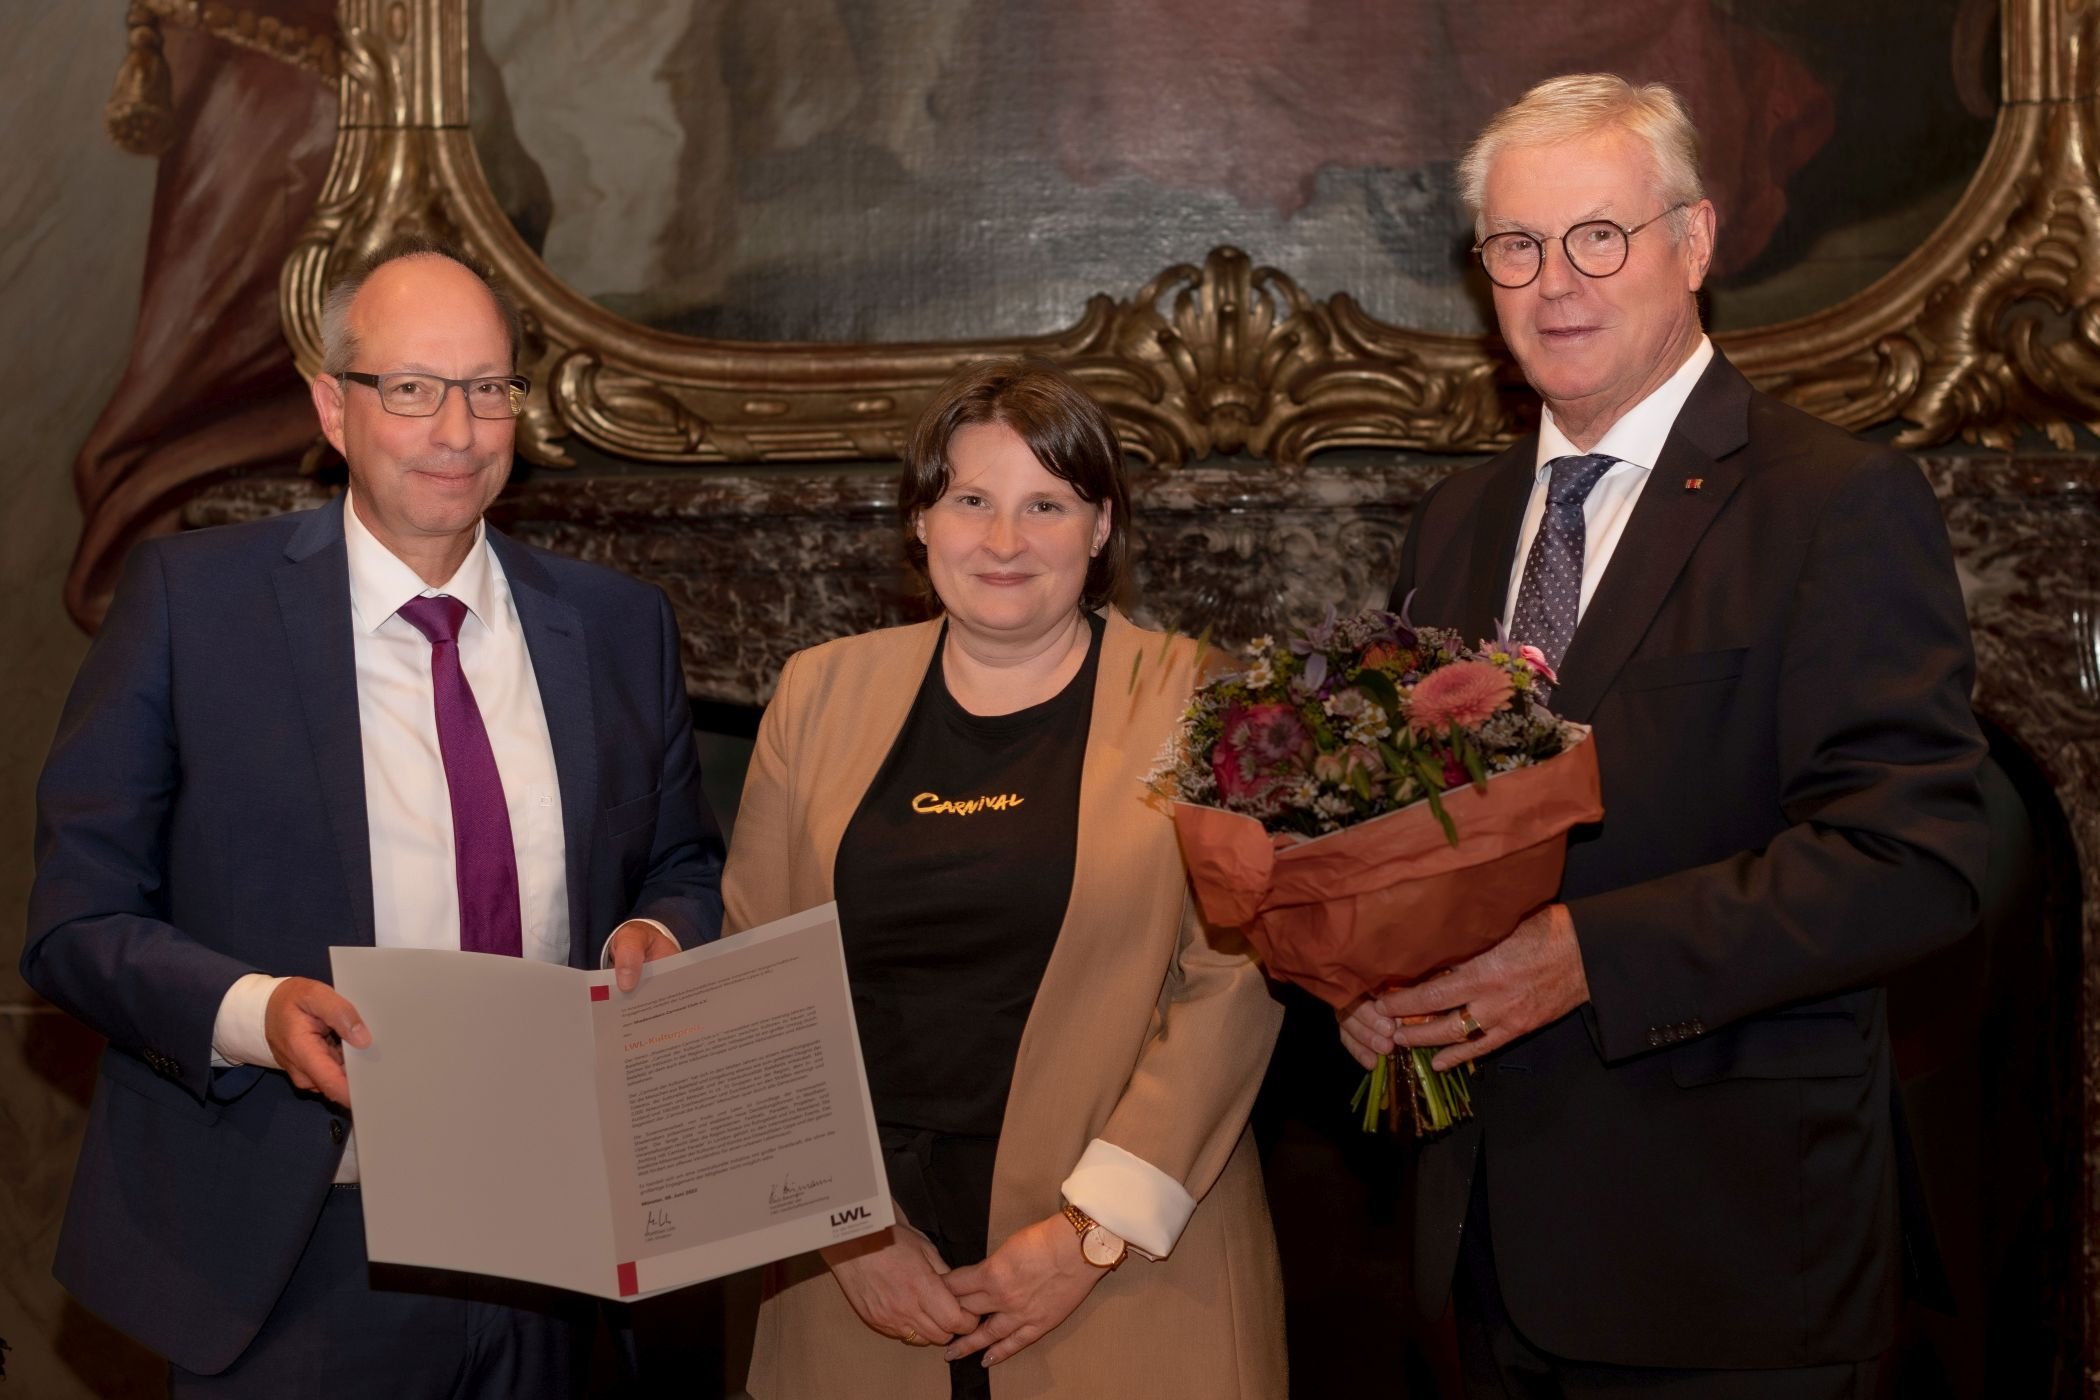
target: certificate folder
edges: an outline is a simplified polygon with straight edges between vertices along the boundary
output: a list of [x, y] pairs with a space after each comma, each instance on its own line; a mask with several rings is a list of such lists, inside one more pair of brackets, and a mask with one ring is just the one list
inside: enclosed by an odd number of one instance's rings
[[636, 992], [619, 993], [613, 975], [488, 954], [360, 947], [332, 948], [335, 987], [357, 1007], [373, 1038], [369, 1050], [345, 1048], [370, 1260], [504, 1276], [616, 1299], [637, 1298], [728, 1274], [889, 1227], [894, 1218], [852, 1012], [835, 905], [827, 905], [646, 965]]

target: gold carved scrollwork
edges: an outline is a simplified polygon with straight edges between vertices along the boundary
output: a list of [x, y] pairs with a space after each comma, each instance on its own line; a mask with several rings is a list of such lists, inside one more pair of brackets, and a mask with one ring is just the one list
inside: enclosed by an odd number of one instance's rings
[[2094, 171], [2093, 111], [2089, 103], [2047, 133], [2044, 175], [2022, 186], [2018, 210], [1998, 244], [1978, 250], [1974, 272], [1966, 282], [1947, 284], [1920, 322], [1927, 335], [1938, 330], [1962, 349], [1940, 373], [1929, 376], [1909, 413], [1921, 426], [1903, 436], [1903, 445], [1924, 445], [1950, 438], [1952, 426], [1970, 441], [2009, 449], [2025, 424], [2040, 427], [2061, 450], [2073, 447], [2071, 423], [2100, 433], [2100, 208], [2091, 185], [2049, 179], [2047, 169]]
[[1316, 302], [1283, 272], [1255, 266], [1240, 249], [1220, 247], [1201, 266], [1171, 267], [1114, 309], [1108, 359], [1082, 358], [1071, 364], [1117, 418], [1127, 443], [1145, 459], [1171, 465], [1215, 454], [1249, 454], [1296, 466], [1318, 451], [1347, 446], [1447, 450], [1498, 444], [1509, 434], [1512, 416], [1495, 391], [1495, 366], [1471, 339], [1402, 332], [1371, 319], [1346, 294]]
[[2063, 450], [2073, 446], [2075, 426], [2100, 433], [2100, 86], [2094, 69], [2100, 50], [2100, 7], [2087, 0], [2003, 0], [2004, 98], [1991, 147], [1960, 203], [1927, 243], [1874, 287], [1818, 315], [1718, 340], [1736, 362], [1761, 386], [1853, 430], [1903, 419], [1897, 445], [1915, 449], [1958, 441], [2009, 449], [2026, 431], [2038, 431]]
[[[1096, 295], [1069, 328], [1052, 334], [927, 345], [779, 344], [683, 339], [624, 321], [563, 286], [520, 239], [488, 189], [466, 124], [467, 20], [465, 0], [341, 0], [342, 127], [327, 189], [281, 280], [285, 327], [302, 371], [317, 370], [319, 304], [331, 271], [400, 230], [453, 236], [489, 260], [517, 293], [529, 327], [521, 369], [537, 383], [520, 434], [520, 451], [541, 464], [569, 464], [574, 441], [631, 461], [702, 464], [895, 458], [915, 412], [956, 366], [985, 356], [1033, 353], [1069, 366], [1100, 396], [1133, 454], [1168, 468], [1215, 454], [1249, 454], [1293, 468], [1319, 452], [1348, 447], [1456, 452], [1495, 449], [1517, 432], [1526, 401], [1500, 349], [1489, 339], [1433, 334], [1377, 321], [1346, 293], [1315, 301], [1288, 275], [1228, 247], [1166, 270], [1125, 296]], [[2003, 0], [2004, 92], [1994, 143], [1961, 202], [1927, 243], [1867, 291], [1813, 316], [1716, 338], [1756, 383], [1851, 429], [1902, 420], [1905, 447], [1963, 441], [2003, 447], [2031, 429], [2067, 446], [2077, 425], [2100, 430], [2100, 211], [2095, 194], [2097, 5], [2086, 0]]]
[[[707, 424], [673, 393], [644, 377], [609, 367], [599, 358], [579, 351], [563, 358], [550, 382], [555, 402], [568, 405], [582, 432], [592, 440], [624, 455], [656, 460], [705, 459], [709, 436]], [[713, 459], [722, 460], [718, 450]]]

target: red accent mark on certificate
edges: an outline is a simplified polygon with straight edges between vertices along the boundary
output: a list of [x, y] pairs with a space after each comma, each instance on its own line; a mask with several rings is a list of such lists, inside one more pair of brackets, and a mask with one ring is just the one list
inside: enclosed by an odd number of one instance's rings
[[610, 994], [610, 987], [602, 984], [591, 985], [590, 992], [590, 1000], [596, 1002], [609, 1000]]
[[621, 1262], [617, 1267], [617, 1283], [619, 1295], [624, 1298], [637, 1294], [639, 1292], [636, 1262]]

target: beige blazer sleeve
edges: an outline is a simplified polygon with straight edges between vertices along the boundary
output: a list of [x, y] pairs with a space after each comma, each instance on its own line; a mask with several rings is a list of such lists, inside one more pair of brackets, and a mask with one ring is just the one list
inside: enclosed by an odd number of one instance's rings
[[1282, 1008], [1269, 993], [1264, 976], [1236, 935], [1204, 926], [1191, 900], [1182, 920], [1175, 956], [1167, 971], [1147, 1037], [1129, 1081], [1099, 1136], [1180, 1182], [1192, 1198], [1200, 1200], [1213, 1185], [1236, 1146], [1259, 1086], [1282, 1020]]

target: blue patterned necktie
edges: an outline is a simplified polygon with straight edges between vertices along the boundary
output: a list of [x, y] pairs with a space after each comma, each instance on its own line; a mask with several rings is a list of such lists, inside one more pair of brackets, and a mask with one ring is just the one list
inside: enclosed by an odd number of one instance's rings
[[[1545, 510], [1528, 553], [1509, 630], [1512, 643], [1535, 645], [1558, 670], [1578, 623], [1586, 539], [1584, 504], [1592, 488], [1618, 459], [1603, 454], [1552, 458]], [[1541, 698], [1550, 698], [1551, 686], [1541, 686]]]

